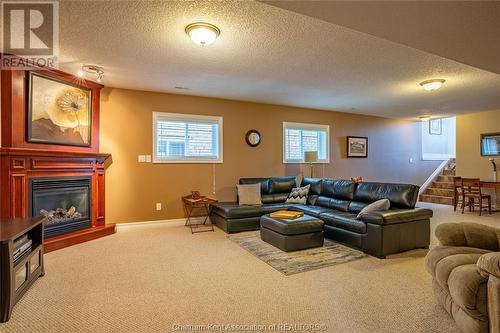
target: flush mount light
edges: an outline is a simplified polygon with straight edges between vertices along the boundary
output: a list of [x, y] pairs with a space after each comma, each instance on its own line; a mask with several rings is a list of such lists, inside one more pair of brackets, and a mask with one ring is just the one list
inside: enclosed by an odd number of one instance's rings
[[193, 23], [186, 26], [185, 31], [190, 37], [192, 41], [199, 45], [204, 46], [209, 45], [215, 42], [216, 38], [220, 35], [220, 30], [214, 25], [207, 23], [197, 22], [199, 23]]
[[88, 73], [95, 75], [96, 79], [97, 82], [101, 83], [103, 77], [104, 71], [102, 67], [95, 65], [83, 65], [82, 67], [82, 71]]
[[445, 83], [445, 80], [443, 79], [430, 79], [432, 80], [427, 80], [420, 83], [424, 90], [428, 91], [432, 91], [437, 90]]

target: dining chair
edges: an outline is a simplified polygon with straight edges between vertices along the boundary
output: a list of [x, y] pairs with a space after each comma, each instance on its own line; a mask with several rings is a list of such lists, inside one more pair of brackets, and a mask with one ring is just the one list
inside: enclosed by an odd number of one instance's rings
[[454, 192], [453, 199], [454, 211], [456, 211], [458, 205], [463, 205], [463, 197], [462, 182], [462, 178], [463, 177], [458, 176], [454, 177]]
[[[462, 186], [463, 198], [462, 207], [462, 213], [464, 213], [465, 206], [468, 206], [474, 212], [475, 205], [479, 207], [479, 215], [481, 216], [482, 211], [483, 207], [488, 209], [489, 214], [491, 214], [491, 196], [486, 194], [482, 194], [481, 190], [481, 186], [480, 179], [476, 178], [462, 178]], [[487, 206], [483, 206], [483, 199], [487, 199]]]

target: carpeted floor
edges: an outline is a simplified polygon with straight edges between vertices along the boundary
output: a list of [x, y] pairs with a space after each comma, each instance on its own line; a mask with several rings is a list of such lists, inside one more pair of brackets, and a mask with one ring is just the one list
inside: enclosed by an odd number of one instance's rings
[[[314, 324], [328, 332], [384, 333], [389, 332], [457, 332], [457, 328], [448, 316], [436, 303], [432, 294], [430, 276], [423, 270], [425, 250], [412, 251], [382, 260], [372, 257], [289, 276], [285, 276], [234, 243], [221, 231], [193, 235], [184, 227], [176, 223], [122, 229], [115, 235], [46, 254], [46, 275], [40, 279], [17, 305], [9, 323], [0, 325], [0, 332], [161, 332], [209, 329], [214, 330], [221, 327], [185, 326], [193, 325], [275, 325], [275, 329], [287, 330], [289, 324], [305, 325]], [[431, 205], [435, 211], [432, 225], [448, 221], [470, 221], [500, 226], [500, 214], [480, 218], [475, 214], [456, 214], [447, 206]], [[257, 331], [257, 327], [243, 326], [248, 331]]]

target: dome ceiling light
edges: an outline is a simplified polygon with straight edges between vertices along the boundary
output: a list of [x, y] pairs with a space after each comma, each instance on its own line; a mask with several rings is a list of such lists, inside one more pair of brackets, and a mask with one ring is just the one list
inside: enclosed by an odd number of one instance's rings
[[434, 91], [440, 89], [445, 82], [445, 80], [443, 79], [430, 79], [432, 80], [427, 80], [420, 83], [424, 90], [429, 91]]
[[91, 74], [95, 76], [95, 80], [99, 83], [101, 83], [103, 78], [104, 73], [104, 69], [102, 67], [95, 65], [83, 65], [81, 71], [76, 74], [80, 77], [84, 77], [86, 73]]
[[189, 36], [193, 42], [199, 45], [204, 46], [209, 45], [215, 42], [216, 38], [221, 34], [219, 28], [214, 25], [207, 23], [197, 22], [199, 23], [193, 23], [186, 26], [185, 31]]

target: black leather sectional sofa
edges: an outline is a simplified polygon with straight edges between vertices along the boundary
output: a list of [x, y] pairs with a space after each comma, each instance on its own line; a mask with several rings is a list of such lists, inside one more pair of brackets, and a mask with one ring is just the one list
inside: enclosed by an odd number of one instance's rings
[[[301, 211], [308, 215], [317, 217], [324, 221], [324, 232], [326, 237], [362, 250], [367, 253], [383, 259], [387, 255], [418, 248], [428, 248], [430, 240], [430, 219], [432, 215], [432, 210], [419, 208], [415, 208], [419, 189], [417, 185], [366, 182], [356, 183], [350, 180], [303, 178], [301, 186], [311, 185], [307, 205], [285, 203], [288, 195], [296, 183], [296, 177], [277, 177], [273, 178], [240, 178], [240, 184], [261, 183], [262, 205], [252, 206], [239, 206], [237, 202], [223, 202], [213, 205], [210, 217], [217, 226], [228, 233], [232, 233], [260, 229], [260, 216], [282, 209]], [[357, 214], [368, 204], [383, 198], [390, 199], [391, 207], [388, 211], [380, 211], [363, 214], [362, 219], [356, 219]]]

